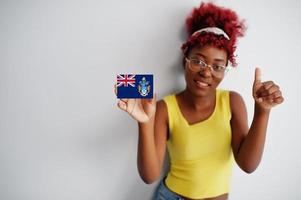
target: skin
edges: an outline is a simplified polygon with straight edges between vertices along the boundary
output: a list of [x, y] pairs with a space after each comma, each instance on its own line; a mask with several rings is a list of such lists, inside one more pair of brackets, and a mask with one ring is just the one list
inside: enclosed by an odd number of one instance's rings
[[[263, 152], [266, 135], [267, 126], [271, 108], [283, 102], [284, 100], [279, 87], [272, 81], [262, 82], [260, 69], [256, 67], [252, 93], [254, 100], [254, 114], [252, 123], [250, 129], [248, 126], [247, 113], [245, 104], [243, 98], [236, 92], [230, 90], [230, 103], [232, 116], [231, 120], [232, 138], [231, 144], [235, 160], [239, 167], [247, 173], [252, 173], [258, 166], [261, 160]], [[167, 107], [163, 100], [156, 102], [156, 97], [153, 99], [122, 99], [118, 101], [118, 107], [126, 112], [138, 122], [139, 137], [138, 141], [137, 162], [138, 171], [140, 176], [145, 183], [150, 184], [157, 180], [160, 176], [166, 151], [166, 142], [169, 136]], [[190, 71], [187, 62], [184, 67], [185, 73], [186, 87], [184, 91], [176, 94], [176, 98], [182, 113], [189, 124], [197, 123], [206, 119], [213, 113], [215, 106], [215, 92], [217, 87], [225, 76], [217, 77], [212, 76], [209, 68], [204, 69], [199, 72]], [[204, 46], [202, 47], [196, 47], [191, 50], [188, 57], [201, 59], [210, 65], [215, 64], [227, 65], [227, 54], [225, 50], [210, 46]], [[228, 194], [224, 194], [217, 197], [211, 198], [206, 198], [206, 200], [224, 200], [228, 198]], [[199, 87], [196, 81], [202, 81], [210, 84], [206, 87]]]

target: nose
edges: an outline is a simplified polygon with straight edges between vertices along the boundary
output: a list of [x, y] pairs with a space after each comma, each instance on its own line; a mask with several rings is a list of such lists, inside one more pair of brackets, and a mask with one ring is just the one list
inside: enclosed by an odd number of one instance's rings
[[213, 74], [211, 74], [211, 70], [208, 66], [204, 68], [199, 71], [199, 75], [203, 76], [204, 77], [209, 77]]

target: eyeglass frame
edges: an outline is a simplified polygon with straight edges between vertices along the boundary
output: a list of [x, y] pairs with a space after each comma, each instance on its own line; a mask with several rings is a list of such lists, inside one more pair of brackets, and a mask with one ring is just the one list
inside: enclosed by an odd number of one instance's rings
[[[200, 72], [203, 68], [204, 69], [208, 67], [209, 68], [212, 75], [215, 75], [211, 72], [215, 72], [220, 73], [214, 70], [212, 65], [207, 64], [207, 63], [200, 59], [189, 58], [185, 56], [186, 63], [187, 61], [189, 64], [189, 66], [192, 64], [190, 64], [191, 60], [196, 60], [200, 63], [198, 64], [203, 63], [204, 65], [204, 67], [201, 67], [199, 64], [200, 68]], [[230, 70], [230, 66], [229, 68], [228, 65], [221, 65], [223, 66], [219, 66], [217, 67], [222, 67], [223, 69], [224, 70], [220, 72], [223, 74], [223, 75]], [[196, 72], [198, 71], [192, 70], [190, 66], [189, 68], [193, 71]]]

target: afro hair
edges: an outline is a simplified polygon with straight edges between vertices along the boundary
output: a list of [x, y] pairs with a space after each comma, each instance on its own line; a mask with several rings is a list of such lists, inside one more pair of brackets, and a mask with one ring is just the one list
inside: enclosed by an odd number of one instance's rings
[[[238, 15], [233, 10], [226, 8], [218, 6], [212, 3], [202, 3], [198, 8], [194, 8], [191, 13], [186, 20], [186, 26], [189, 36], [186, 42], [181, 47], [185, 56], [187, 56], [189, 52], [193, 47], [198, 46], [211, 45], [221, 49], [225, 49], [228, 55], [228, 59], [233, 66], [237, 65], [234, 54], [236, 47], [237, 38], [244, 36], [245, 31], [246, 27], [243, 20], [239, 19]], [[208, 32], [204, 32], [193, 34], [197, 31], [203, 28], [207, 28], [208, 27], [217, 27], [221, 29], [229, 36], [230, 40], [228, 40], [221, 35], [217, 35], [213, 33]]]

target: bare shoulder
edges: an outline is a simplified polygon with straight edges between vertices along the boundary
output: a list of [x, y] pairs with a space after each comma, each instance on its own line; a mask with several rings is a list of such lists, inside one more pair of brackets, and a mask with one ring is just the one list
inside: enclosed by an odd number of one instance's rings
[[230, 91], [230, 101], [231, 109], [232, 113], [240, 112], [243, 107], [245, 107], [245, 104], [243, 98], [238, 92], [234, 91]]
[[232, 101], [235, 102], [243, 101], [243, 100], [242, 96], [238, 93], [239, 92], [233, 91], [232, 90], [228, 92], [230, 92], [230, 97], [231, 103]]
[[158, 101], [156, 107], [156, 118], [159, 118], [161, 122], [163, 120], [164, 122], [168, 122], [168, 114], [166, 102], [162, 99]]

